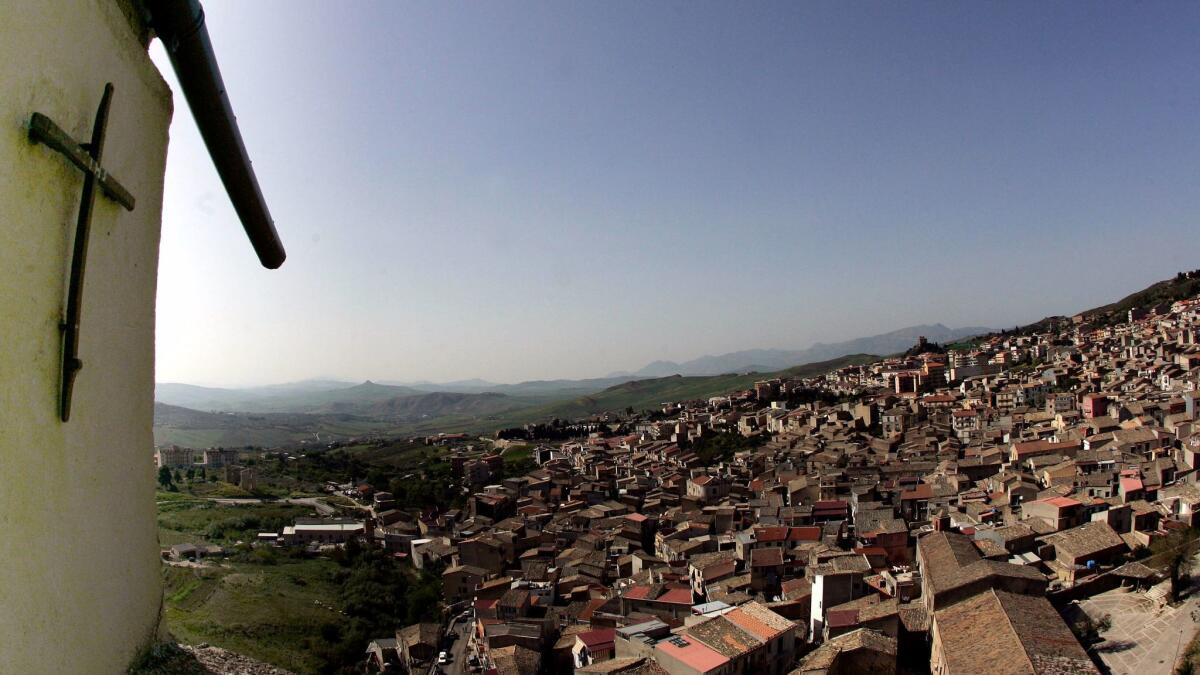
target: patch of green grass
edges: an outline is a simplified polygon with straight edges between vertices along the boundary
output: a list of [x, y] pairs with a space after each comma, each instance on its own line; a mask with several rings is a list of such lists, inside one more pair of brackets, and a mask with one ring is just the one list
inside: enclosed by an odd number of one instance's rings
[[250, 656], [302, 674], [317, 672], [318, 665], [307, 648], [307, 640], [319, 635], [321, 626], [342, 619], [336, 604], [339, 591], [331, 576], [339, 567], [327, 559], [297, 559], [279, 557], [276, 564], [226, 563], [205, 569], [164, 567], [165, 605], [164, 614], [169, 632], [179, 641], [190, 644], [205, 642]]
[[164, 601], [169, 605], [186, 610], [192, 610], [204, 604], [215, 591], [220, 578], [220, 573], [206, 568], [164, 566]]
[[505, 463], [516, 463], [531, 459], [534, 448], [534, 445], [525, 444], [520, 445], [514, 445], [510, 446], [504, 451], [502, 456]]
[[317, 514], [308, 506], [272, 503], [225, 505], [202, 499], [192, 499], [191, 501], [177, 500], [160, 501], [158, 505], [158, 520], [160, 545], [167, 546], [180, 543], [203, 543], [210, 542], [228, 544], [239, 540], [250, 541], [258, 531], [275, 531], [299, 517], [309, 517]]
[[326, 495], [323, 497], [327, 503], [333, 506], [343, 508], [356, 509], [361, 508], [359, 504], [350, 498], [343, 495], [334, 494], [332, 495]]
[[179, 492], [171, 492], [160, 490], [156, 491], [156, 500], [160, 505], [164, 503], [183, 502], [191, 502], [196, 501], [194, 497], [185, 493]]
[[409, 469], [421, 465], [438, 455], [438, 449], [419, 442], [397, 441], [379, 445], [367, 445], [351, 446], [345, 449], [347, 453], [356, 459], [372, 464], [385, 465], [401, 469]]
[[200, 497], [235, 498], [249, 498], [255, 496], [233, 484], [221, 481], [207, 481], [198, 479], [191, 481], [187, 481], [180, 486], [182, 491]]

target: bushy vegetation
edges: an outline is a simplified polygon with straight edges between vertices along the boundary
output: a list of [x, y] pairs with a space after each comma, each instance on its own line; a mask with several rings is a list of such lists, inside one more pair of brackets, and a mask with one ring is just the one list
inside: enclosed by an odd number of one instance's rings
[[[570, 425], [560, 418], [555, 418], [548, 422], [501, 429], [495, 433], [495, 438], [506, 440], [537, 440], [556, 441], [567, 440], [580, 436], [584, 433], [580, 427], [575, 425]], [[633, 409], [627, 407], [627, 411], [631, 414]]]
[[1095, 620], [1085, 612], [1080, 611], [1075, 619], [1069, 626], [1078, 640], [1086, 646], [1102, 640], [1102, 634], [1112, 628], [1112, 615], [1106, 614]]
[[289, 460], [281, 454], [260, 462], [260, 466], [272, 474], [285, 473], [299, 481], [318, 485], [329, 480], [344, 482], [366, 479], [372, 468], [370, 464], [360, 459], [343, 447], [326, 451], [312, 451], [301, 457]]
[[209, 672], [190, 654], [173, 642], [163, 642], [148, 645], [138, 652], [126, 671], [128, 675], [205, 675]]
[[1177, 675], [1195, 675], [1200, 672], [1200, 631], [1197, 631], [1188, 644], [1173, 672]]
[[1126, 321], [1128, 311], [1132, 309], [1149, 309], [1160, 304], [1173, 302], [1200, 294], [1200, 270], [1180, 272], [1172, 279], [1159, 282], [1109, 305], [1091, 310], [1085, 314], [1097, 316], [1095, 321], [1102, 325], [1112, 325]]
[[437, 462], [421, 469], [392, 479], [384, 483], [393, 494], [397, 503], [407, 508], [417, 508], [424, 509], [432, 507], [443, 509], [462, 506], [465, 502], [465, 497], [451, 473], [451, 466], [445, 462]]
[[312, 509], [305, 506], [272, 503], [254, 504], [222, 505], [206, 500], [181, 498], [177, 499], [160, 500], [158, 519], [162, 544], [177, 543], [181, 541], [208, 542], [227, 544], [239, 541], [252, 541], [259, 531], [278, 531], [298, 518], [316, 515]]
[[795, 407], [800, 405], [809, 404], [816, 402], [820, 402], [827, 406], [839, 404], [852, 399], [850, 396], [840, 396], [826, 389], [808, 388], [802, 388], [790, 391], [784, 399], [789, 407]]
[[766, 440], [763, 436], [747, 437], [735, 432], [724, 432], [704, 437], [692, 443], [691, 447], [705, 466], [731, 460], [736, 453], [745, 450], [749, 450], [759, 446]]
[[318, 635], [307, 640], [305, 646], [318, 658], [321, 673], [355, 674], [361, 672], [363, 649], [371, 639], [393, 637], [397, 627], [423, 621], [440, 621], [441, 582], [439, 569], [424, 570], [414, 578], [387, 552], [352, 542], [334, 557], [341, 568], [332, 575], [338, 587], [338, 600], [345, 618], [321, 625]]
[[1168, 536], [1153, 541], [1150, 548], [1151, 557], [1145, 561], [1148, 565], [1165, 570], [1171, 583], [1172, 600], [1178, 600], [1188, 575], [1193, 565], [1193, 557], [1200, 548], [1200, 531], [1195, 528], [1173, 529]]
[[363, 649], [370, 639], [393, 636], [397, 627], [421, 621], [441, 619], [441, 568], [417, 573], [387, 552], [353, 542], [326, 558], [311, 558], [298, 549], [249, 546], [234, 541], [251, 541], [258, 530], [277, 530], [297, 518], [314, 514], [308, 507], [279, 503], [224, 505], [178, 493], [160, 492], [158, 498], [160, 537], [165, 545], [182, 541], [223, 543], [229, 556], [218, 564], [200, 568], [164, 566], [164, 604], [168, 629], [179, 641], [194, 644], [207, 642], [302, 673], [360, 673]]

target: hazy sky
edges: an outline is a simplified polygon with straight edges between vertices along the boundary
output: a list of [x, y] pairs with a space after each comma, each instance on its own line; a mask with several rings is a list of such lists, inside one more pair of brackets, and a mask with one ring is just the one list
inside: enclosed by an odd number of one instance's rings
[[[241, 386], [331, 375], [350, 379], [445, 380], [480, 377], [498, 381], [603, 375], [650, 362], [758, 347], [798, 348], [925, 323], [1008, 326], [1105, 303], [1183, 269], [1200, 268], [1200, 38], [1200, 3], [662, 3], [658, 2], [316, 3], [205, 0], [208, 25], [244, 137], [289, 256], [280, 271], [261, 269], [216, 177], [182, 96], [177, 94], [168, 165], [158, 299], [157, 380]], [[151, 52], [178, 93], [160, 45]]]

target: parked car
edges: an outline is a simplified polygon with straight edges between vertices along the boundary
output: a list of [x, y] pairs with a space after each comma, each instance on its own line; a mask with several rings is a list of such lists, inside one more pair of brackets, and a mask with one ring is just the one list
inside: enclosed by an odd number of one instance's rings
[[441, 651], [438, 656], [438, 665], [445, 665], [451, 663], [451, 657], [449, 652], [445, 651]]

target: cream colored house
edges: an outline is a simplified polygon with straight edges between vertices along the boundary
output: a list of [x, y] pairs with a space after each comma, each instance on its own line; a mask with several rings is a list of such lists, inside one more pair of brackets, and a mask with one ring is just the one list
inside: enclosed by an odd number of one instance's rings
[[[159, 549], [156, 535], [152, 436], [156, 279], [168, 126], [173, 115], [172, 93], [147, 55], [150, 9], [156, 26], [171, 13], [199, 9], [194, 3], [129, 0], [81, 0], [74, 2], [12, 0], [0, 3], [0, 271], [0, 544], [0, 673], [119, 673], [159, 635], [161, 599]], [[74, 249], [85, 181], [86, 168], [97, 186], [78, 301], [77, 363], [65, 345]], [[112, 85], [99, 172], [84, 159], [107, 83]], [[49, 121], [71, 142], [56, 148], [48, 136], [33, 137]], [[187, 49], [208, 35], [203, 28], [171, 45]], [[249, 231], [262, 228], [244, 204], [237, 209]], [[180, 75], [193, 106], [206, 104], [202, 90], [192, 96], [187, 72]], [[81, 361], [72, 387], [64, 386], [64, 374]], [[133, 199], [122, 205], [114, 181]], [[219, 114], [226, 106], [223, 100], [206, 102]], [[282, 263], [282, 247], [269, 262]], [[62, 395], [70, 391], [68, 416]], [[274, 241], [255, 245], [269, 252]], [[225, 182], [233, 195], [238, 184]]]

